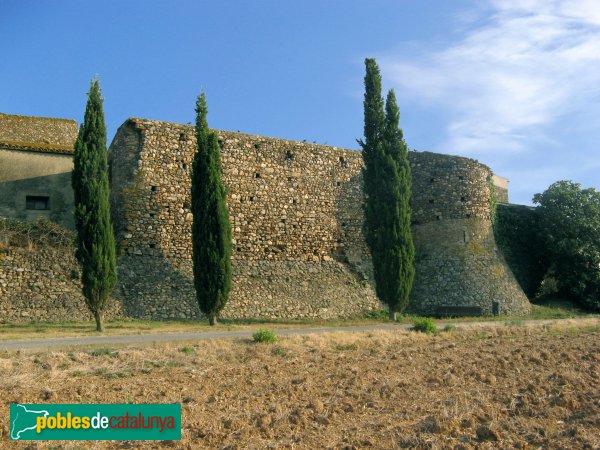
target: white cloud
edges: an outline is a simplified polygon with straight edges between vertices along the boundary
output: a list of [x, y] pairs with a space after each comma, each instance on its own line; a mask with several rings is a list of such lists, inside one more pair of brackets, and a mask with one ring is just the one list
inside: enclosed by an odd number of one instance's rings
[[464, 30], [464, 37], [441, 50], [426, 52], [408, 61], [394, 53], [378, 58], [384, 75], [406, 97], [410, 96], [421, 102], [447, 111], [450, 118], [446, 128], [447, 136], [443, 146], [446, 151], [480, 157], [490, 152], [501, 151], [519, 152], [532, 148], [532, 143], [555, 140], [551, 132], [552, 126], [558, 119], [568, 114], [574, 115], [595, 109], [600, 114], [599, 96], [600, 90], [600, 2], [595, 0], [490, 0], [486, 17], [471, 18], [472, 28]]

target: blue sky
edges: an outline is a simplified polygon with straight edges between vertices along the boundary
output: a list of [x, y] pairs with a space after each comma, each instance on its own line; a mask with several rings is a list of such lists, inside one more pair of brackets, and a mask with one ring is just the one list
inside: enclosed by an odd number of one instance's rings
[[210, 127], [354, 148], [362, 133], [363, 58], [376, 57], [382, 70], [385, 89], [395, 88], [401, 110], [401, 125], [410, 148], [467, 156], [489, 165], [496, 173], [510, 178], [511, 202], [530, 203], [532, 195], [558, 179], [570, 179], [600, 189], [600, 153], [597, 148], [600, 137], [600, 3], [596, 0], [359, 0], [115, 1], [62, 1], [0, 0], [0, 112], [82, 119], [90, 78], [99, 75], [104, 95], [109, 139], [129, 116], [186, 123], [194, 121], [194, 100], [202, 89], [207, 93]]

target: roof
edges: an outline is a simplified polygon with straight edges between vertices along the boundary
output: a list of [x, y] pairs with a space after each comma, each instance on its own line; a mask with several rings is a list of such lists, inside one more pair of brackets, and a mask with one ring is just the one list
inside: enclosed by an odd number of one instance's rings
[[73, 153], [75, 141], [77, 137], [78, 127], [76, 120], [57, 118], [38, 117], [15, 115], [0, 113], [0, 147], [18, 150], [46, 152], [51, 153]]

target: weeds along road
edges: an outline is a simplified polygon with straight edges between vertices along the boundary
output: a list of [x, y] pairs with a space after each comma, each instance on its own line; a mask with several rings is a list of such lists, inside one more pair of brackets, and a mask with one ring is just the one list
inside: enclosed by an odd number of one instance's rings
[[[120, 335], [68, 337], [60, 338], [26, 339], [0, 341], [0, 351], [35, 350], [40, 350], [61, 348], [116, 345], [120, 346], [137, 345], [148, 345], [153, 343], [187, 341], [227, 339], [237, 338], [239, 339], [250, 338], [255, 330], [246, 330], [242, 331], [216, 331]], [[278, 336], [314, 334], [338, 332], [365, 332], [381, 330], [406, 330], [412, 328], [412, 324], [377, 324], [373, 325], [352, 326], [281, 329], [273, 330]], [[512, 322], [498, 321], [490, 321], [486, 322], [435, 322], [440, 329], [449, 324], [456, 327], [484, 327], [510, 325]], [[576, 323], [578, 319], [554, 319], [550, 320], [526, 320], [517, 322], [519, 326], [552, 324], [570, 321]], [[268, 328], [268, 325], [257, 325], [257, 328]], [[600, 324], [600, 318], [595, 321]]]

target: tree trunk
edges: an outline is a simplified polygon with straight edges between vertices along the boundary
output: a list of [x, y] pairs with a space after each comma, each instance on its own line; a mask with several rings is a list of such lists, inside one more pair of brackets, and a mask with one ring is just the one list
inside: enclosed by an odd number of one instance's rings
[[102, 312], [98, 311], [96, 311], [94, 312], [94, 316], [96, 323], [96, 331], [101, 332], [105, 331], [104, 330], [104, 328], [103, 321]]
[[215, 326], [217, 323], [217, 316], [214, 314], [213, 314], [209, 316], [209, 322], [210, 326]]
[[389, 313], [389, 320], [395, 322], [397, 321], [397, 312], [395, 311], [390, 310]]

